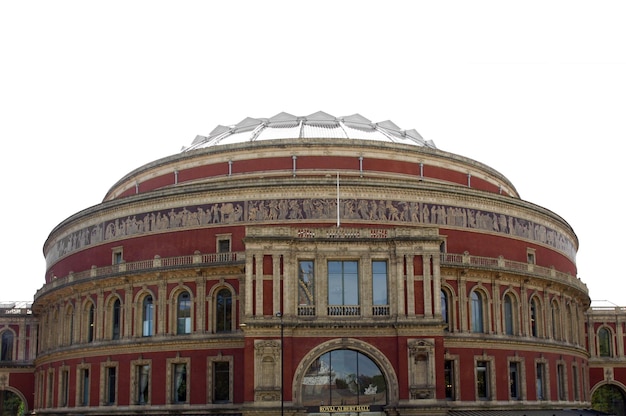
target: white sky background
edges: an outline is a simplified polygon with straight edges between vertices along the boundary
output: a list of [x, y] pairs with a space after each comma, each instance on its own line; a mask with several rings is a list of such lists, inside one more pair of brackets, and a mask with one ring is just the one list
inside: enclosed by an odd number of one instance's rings
[[358, 113], [376, 122], [390, 119], [403, 129], [416, 129], [426, 140], [433, 140], [438, 148], [478, 160], [503, 173], [513, 182], [522, 198], [556, 212], [572, 226], [579, 238], [578, 275], [588, 286], [591, 298], [626, 305], [626, 274], [622, 262], [626, 225], [623, 220], [626, 116], [626, 4], [622, 1], [491, 1], [374, 2], [360, 1], [141, 2], [137, 1], [30, 1], [0, 3], [0, 116], [2, 203], [0, 300], [31, 300], [44, 281], [43, 243], [54, 227], [70, 215], [100, 202], [110, 187], [125, 174], [150, 161], [177, 153], [199, 134], [206, 135], [218, 124], [235, 124], [247, 117], [270, 117], [282, 111], [302, 117], [320, 110], [338, 117]]

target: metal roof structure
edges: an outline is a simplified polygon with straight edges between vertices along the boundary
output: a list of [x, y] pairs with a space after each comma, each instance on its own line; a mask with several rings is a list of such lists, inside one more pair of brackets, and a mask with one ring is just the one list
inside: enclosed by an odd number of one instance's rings
[[391, 121], [386, 121], [375, 123], [358, 114], [342, 117], [336, 117], [320, 111], [304, 117], [296, 116], [282, 112], [270, 118], [254, 118], [248, 117], [234, 125], [228, 126], [219, 125], [207, 136], [197, 136], [189, 147], [183, 147], [183, 152], [220, 145], [264, 140], [287, 139], [310, 139], [325, 138], [374, 140], [395, 143], [402, 143], [437, 148], [433, 142], [424, 140], [416, 130], [403, 130]]

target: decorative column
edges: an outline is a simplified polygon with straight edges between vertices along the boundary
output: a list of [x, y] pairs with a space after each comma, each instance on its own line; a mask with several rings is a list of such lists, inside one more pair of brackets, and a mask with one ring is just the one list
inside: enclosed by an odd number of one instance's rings
[[159, 282], [158, 287], [158, 310], [157, 314], [158, 318], [158, 327], [157, 334], [165, 334], [167, 330], [166, 321], [166, 310], [169, 303], [167, 299], [166, 287], [166, 283], [165, 278]]
[[262, 316], [263, 314], [263, 272], [263, 264], [264, 256], [261, 252], [257, 255], [255, 255], [256, 272], [256, 276], [255, 278], [256, 282], [255, 311], [255, 316]]
[[123, 313], [124, 317], [123, 322], [123, 337], [128, 337], [132, 336], [132, 332], [133, 325], [132, 318], [133, 314], [132, 313], [134, 305], [132, 287], [130, 284], [126, 284], [124, 288], [124, 292]]
[[424, 317], [428, 318], [432, 318], [433, 314], [432, 311], [432, 287], [431, 283], [432, 279], [431, 274], [431, 254], [424, 253], [422, 256], [423, 264], [423, 290], [424, 312]]
[[502, 325], [501, 313], [500, 290], [500, 286], [497, 280], [502, 276], [498, 275], [497, 278], [491, 278], [492, 290], [492, 299], [495, 328], [494, 328], [496, 335], [504, 332]]
[[206, 278], [203, 276], [197, 276], [196, 281], [195, 306], [196, 307], [195, 314], [196, 326], [195, 330], [198, 332], [205, 333], [206, 331], [206, 315], [205, 311], [206, 295]]
[[361, 316], [367, 317], [371, 317], [373, 314], [373, 290], [372, 267], [372, 261], [371, 257], [368, 253], [364, 253], [362, 257], [363, 270], [361, 274], [363, 277], [361, 288], [363, 298], [359, 300], [361, 307]]
[[96, 304], [95, 309], [96, 313], [95, 322], [96, 333], [94, 335], [95, 340], [99, 340], [104, 339], [105, 335], [105, 330], [106, 326], [105, 319], [105, 310], [106, 306], [104, 303], [104, 294], [102, 288], [98, 288], [96, 292]]
[[283, 312], [281, 304], [281, 277], [280, 262], [281, 256], [277, 254], [272, 254], [272, 285], [273, 291], [272, 295], [273, 303], [273, 313], [279, 312]]
[[[296, 314], [295, 306], [297, 301], [293, 297], [297, 295], [297, 285], [298, 273], [297, 266], [294, 266], [295, 259], [291, 249], [288, 254], [282, 256], [282, 308], [284, 309], [283, 316], [292, 316]], [[279, 263], [280, 261], [280, 255], [279, 257]]]
[[247, 253], [246, 257], [245, 276], [245, 285], [244, 283], [245, 291], [244, 296], [245, 312], [245, 316], [251, 316], [253, 313], [253, 282], [254, 258], [255, 256], [251, 253]]
[[459, 306], [459, 314], [460, 332], [468, 332], [468, 303], [467, 294], [466, 279], [462, 270], [458, 277]]
[[404, 256], [397, 254], [395, 264], [395, 271], [394, 275], [397, 276], [397, 310], [398, 316], [406, 316], [405, 301], [405, 288], [404, 284], [405, 280], [404, 275]]
[[407, 297], [406, 312], [407, 316], [411, 317], [415, 317], [415, 281], [414, 260], [415, 256], [408, 254], [404, 256], [406, 261], [406, 299]]
[[437, 254], [432, 256], [433, 288], [433, 295], [434, 315], [439, 319], [442, 315], [442, 310], [440, 298], [441, 292], [441, 287], [442, 283], [441, 280], [441, 276], [440, 263], [441, 259], [439, 254]]

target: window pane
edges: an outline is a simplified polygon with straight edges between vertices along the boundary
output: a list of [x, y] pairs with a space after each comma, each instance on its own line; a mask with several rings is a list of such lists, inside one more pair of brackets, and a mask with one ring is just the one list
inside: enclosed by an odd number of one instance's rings
[[316, 359], [307, 370], [303, 379], [302, 389], [303, 393], [303, 404], [307, 406], [332, 405], [362, 405], [366, 404], [382, 406], [386, 405], [386, 382], [380, 369], [369, 357], [357, 351], [351, 350], [335, 350], [324, 354]]
[[488, 398], [489, 386], [488, 374], [487, 367], [487, 362], [479, 361], [477, 364], [477, 370], [476, 374], [477, 380], [476, 379], [477, 387], [476, 385], [478, 398], [483, 399]]
[[330, 272], [331, 268], [329, 263], [328, 286], [328, 305], [343, 305], [343, 281], [341, 273]]
[[387, 261], [372, 261], [373, 297], [373, 305], [388, 305], [387, 282]]
[[313, 306], [314, 304], [315, 285], [314, 272], [314, 262], [309, 260], [304, 261], [299, 261], [298, 302], [299, 305], [304, 305]]
[[222, 403], [230, 401], [230, 367], [229, 362], [214, 362], [213, 399], [214, 403]]
[[328, 261], [328, 305], [359, 305], [358, 261]]
[[7, 330], [2, 333], [1, 346], [1, 350], [0, 361], [11, 361], [13, 354], [13, 332]]
[[504, 299], [504, 310], [505, 332], [508, 335], [513, 335], [514, 330], [513, 329], [513, 308], [511, 296], [507, 294]]
[[344, 298], [343, 305], [359, 305], [358, 292], [358, 276], [355, 274], [346, 274], [344, 277]]
[[108, 367], [107, 372], [107, 404], [114, 404], [116, 399], [116, 367]]
[[186, 402], [187, 398], [187, 364], [174, 364], [173, 394], [172, 395], [174, 403], [182, 403]]
[[455, 400], [454, 393], [454, 362], [451, 360], [446, 360], [444, 363], [444, 375], [445, 391], [445, 395], [446, 399], [451, 400]]
[[511, 362], [509, 365], [509, 375], [510, 397], [512, 399], [519, 399], [519, 394], [518, 390], [519, 388], [519, 364], [516, 362]]
[[191, 303], [190, 296], [188, 292], [183, 292], [178, 296], [177, 321], [177, 334], [189, 334], [191, 331]]
[[143, 303], [143, 336], [153, 336], [153, 302], [151, 296], [145, 296]]
[[481, 296], [477, 291], [473, 291], [471, 295], [472, 329], [473, 332], [483, 332], [483, 304]]
[[113, 305], [112, 329], [112, 339], [116, 340], [120, 338], [120, 327], [121, 317], [120, 300], [116, 299]]
[[144, 404], [148, 403], [149, 395], [149, 383], [150, 369], [149, 365], [142, 365], [137, 368], [138, 373], [137, 382], [137, 404]]
[[447, 332], [450, 328], [449, 327], [450, 321], [448, 309], [448, 296], [446, 291], [442, 290], [441, 291], [440, 295], [441, 309], [442, 317], [444, 321], [447, 325], [445, 329]]
[[232, 330], [232, 299], [230, 291], [227, 289], [221, 289], [218, 293], [216, 297], [216, 332], [227, 332]]

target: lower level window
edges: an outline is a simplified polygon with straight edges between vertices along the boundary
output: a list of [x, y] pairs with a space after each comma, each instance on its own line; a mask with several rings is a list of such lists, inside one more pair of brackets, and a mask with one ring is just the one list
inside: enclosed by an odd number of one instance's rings
[[137, 395], [136, 400], [137, 404], [149, 404], [150, 375], [150, 365], [137, 365], [137, 383], [136, 387]]
[[444, 374], [445, 392], [445, 396], [447, 400], [455, 400], [454, 367], [454, 360], [445, 360], [444, 365]]
[[174, 364], [173, 369], [172, 392], [173, 403], [183, 403], [187, 402], [187, 364], [183, 363], [177, 363], [179, 364]]
[[230, 402], [230, 363], [226, 361], [215, 361], [213, 364], [213, 403], [226, 403]]
[[476, 386], [477, 398], [480, 400], [488, 400], [490, 397], [489, 393], [490, 389], [489, 370], [487, 361], [477, 361], [476, 368]]

